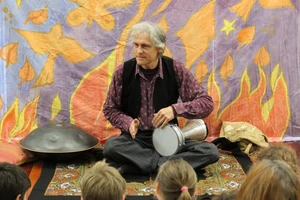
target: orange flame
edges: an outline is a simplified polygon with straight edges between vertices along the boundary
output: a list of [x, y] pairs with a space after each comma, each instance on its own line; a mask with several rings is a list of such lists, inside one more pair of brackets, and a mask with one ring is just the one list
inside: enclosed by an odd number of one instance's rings
[[216, 105], [214, 112], [205, 120], [207, 122], [210, 132], [210, 137], [218, 137], [222, 121], [244, 121], [252, 124], [258, 128], [269, 137], [270, 141], [280, 141], [284, 135], [287, 128], [290, 117], [290, 109], [288, 95], [287, 85], [281, 72], [276, 79], [275, 84], [272, 89], [273, 95], [268, 100], [263, 102], [263, 98], [265, 95], [267, 84], [265, 74], [261, 68], [259, 68], [260, 81], [257, 87], [252, 91], [250, 91], [251, 85], [250, 79], [246, 70], [244, 72], [241, 79], [240, 92], [234, 101], [233, 101], [222, 110], [218, 116], [220, 108], [220, 99], [221, 95], [219, 87], [214, 79], [214, 72], [210, 75], [209, 88], [209, 92], [212, 96]]
[[39, 98], [39, 96], [32, 101], [27, 104], [19, 114], [19, 100], [17, 96], [15, 100], [2, 119], [0, 128], [1, 132], [0, 139], [3, 139], [14, 142], [15, 141], [17, 142], [25, 136], [30, 132], [37, 127], [37, 124], [35, 123], [36, 119], [37, 109]]
[[112, 127], [105, 118], [102, 111], [102, 107], [105, 101], [106, 95], [110, 82], [110, 78], [114, 69], [116, 60], [116, 51], [113, 51], [111, 55], [102, 63], [96, 68], [91, 71], [84, 77], [79, 85], [72, 95], [70, 105], [70, 111], [71, 123], [75, 124], [85, 130], [85, 131], [94, 135], [102, 141], [104, 142], [108, 137], [120, 133], [119, 130]]

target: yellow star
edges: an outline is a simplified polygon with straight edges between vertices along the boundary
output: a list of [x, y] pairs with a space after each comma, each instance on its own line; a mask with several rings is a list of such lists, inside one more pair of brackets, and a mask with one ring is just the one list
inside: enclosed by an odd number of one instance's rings
[[236, 30], [236, 29], [237, 28], [233, 27], [236, 20], [234, 20], [230, 22], [228, 20], [224, 19], [224, 25], [222, 29], [220, 30], [226, 32], [226, 36], [228, 36], [231, 31]]

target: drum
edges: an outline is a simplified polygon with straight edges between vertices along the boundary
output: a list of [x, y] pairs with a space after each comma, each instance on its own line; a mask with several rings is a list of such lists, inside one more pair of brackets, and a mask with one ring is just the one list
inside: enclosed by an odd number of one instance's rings
[[179, 127], [177, 125], [173, 124], [168, 124], [163, 129], [159, 128], [156, 128], [153, 133], [153, 137], [152, 138], [154, 147], [158, 153], [162, 156], [170, 156], [176, 154], [180, 146], [185, 144], [184, 143], [185, 139], [183, 134]]
[[206, 139], [208, 135], [208, 128], [205, 122], [201, 119], [191, 119], [187, 121], [185, 127], [184, 126], [181, 130], [184, 134], [185, 138], [188, 138], [194, 140], [202, 141]]
[[185, 139], [188, 138], [194, 140], [201, 141], [205, 140], [208, 134], [208, 129], [205, 122], [201, 119], [193, 119], [187, 121], [186, 126], [182, 129], [180, 129], [177, 125], [173, 124], [169, 124], [164, 127], [163, 129], [159, 128], [156, 128], [153, 133], [153, 137], [152, 138], [154, 147], [158, 153], [162, 156], [170, 156], [176, 154], [178, 150], [181, 146], [185, 144]]
[[60, 161], [68, 160], [76, 158], [84, 152], [97, 146], [99, 141], [96, 137], [87, 133], [80, 128], [74, 125], [70, 124], [49, 124], [44, 126], [39, 127], [33, 131], [20, 141], [21, 147], [31, 152], [39, 157], [46, 159]]

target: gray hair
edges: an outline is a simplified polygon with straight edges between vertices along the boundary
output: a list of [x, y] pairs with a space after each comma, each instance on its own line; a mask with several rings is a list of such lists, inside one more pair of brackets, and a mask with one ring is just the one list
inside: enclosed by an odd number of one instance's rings
[[150, 39], [155, 47], [161, 49], [161, 51], [159, 54], [161, 57], [164, 52], [166, 45], [166, 35], [163, 31], [157, 24], [150, 22], [145, 21], [137, 24], [132, 27], [130, 37], [131, 35], [131, 41], [132, 41], [134, 36], [144, 33], [148, 33], [150, 38]]

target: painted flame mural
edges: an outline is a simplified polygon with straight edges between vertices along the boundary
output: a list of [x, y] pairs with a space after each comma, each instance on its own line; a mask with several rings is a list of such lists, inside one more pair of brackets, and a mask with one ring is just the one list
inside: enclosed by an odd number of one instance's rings
[[[300, 71], [300, 32], [300, 2], [296, 0], [232, 0], [226, 1], [206, 0], [202, 1], [142, 0], [63, 0], [59, 1], [15, 0], [0, 0], [0, 24], [1, 28], [0, 41], [0, 119], [1, 139], [17, 142], [37, 127], [50, 123], [70, 123], [75, 124], [99, 138], [102, 143], [109, 137], [120, 133], [106, 121], [102, 109], [115, 67], [131, 57], [131, 45], [129, 41], [129, 31], [134, 24], [146, 20], [158, 23], [167, 34], [167, 48], [164, 54], [183, 62], [214, 99], [215, 108], [212, 114], [205, 119], [210, 131], [209, 141], [219, 136], [222, 121], [246, 121], [258, 127], [273, 141], [300, 140]], [[180, 120], [181, 125], [185, 122], [184, 118]]]

